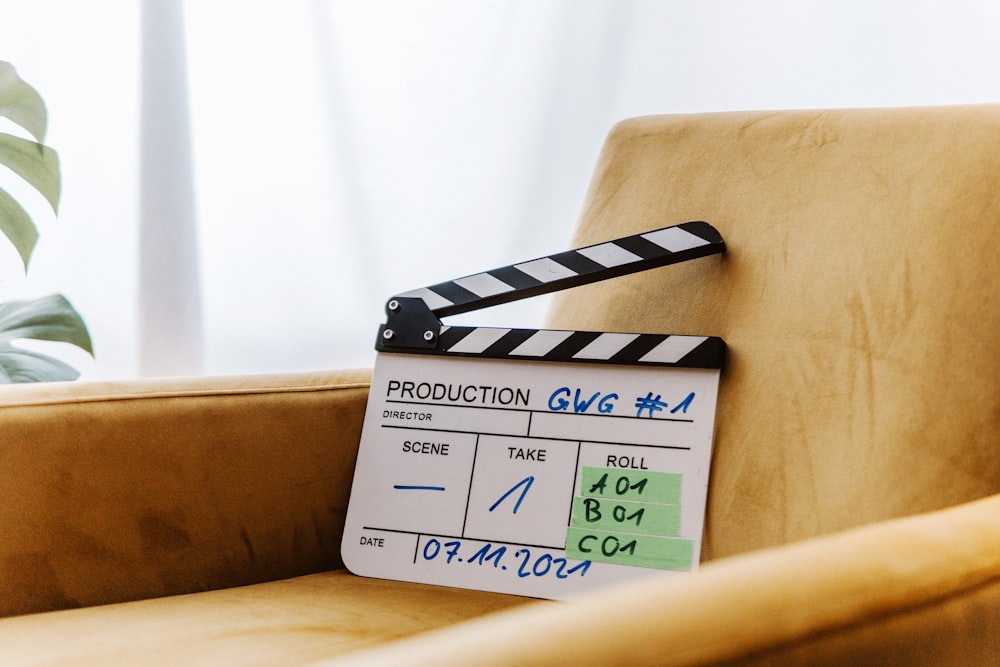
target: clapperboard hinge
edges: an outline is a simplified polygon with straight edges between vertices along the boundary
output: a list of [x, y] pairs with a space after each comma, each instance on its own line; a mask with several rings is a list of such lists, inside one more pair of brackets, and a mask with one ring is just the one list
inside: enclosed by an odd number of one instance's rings
[[598, 332], [443, 325], [441, 318], [724, 252], [725, 244], [719, 232], [705, 221], [692, 221], [560, 253], [405, 292], [390, 299], [386, 305], [387, 322], [380, 327], [376, 351], [508, 359], [702, 368], [723, 368], [726, 346], [721, 338], [714, 336]]

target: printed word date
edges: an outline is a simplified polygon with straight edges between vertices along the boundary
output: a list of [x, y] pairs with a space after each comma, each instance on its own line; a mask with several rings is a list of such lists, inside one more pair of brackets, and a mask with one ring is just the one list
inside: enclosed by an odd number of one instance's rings
[[526, 546], [512, 551], [505, 545], [484, 544], [474, 551], [459, 540], [443, 542], [435, 538], [429, 538], [420, 553], [425, 561], [438, 561], [448, 565], [462, 565], [485, 566], [490, 565], [495, 569], [515, 573], [519, 578], [553, 576], [558, 579], [567, 579], [574, 575], [585, 576], [591, 565], [591, 561], [585, 560], [572, 563], [564, 557], [555, 557], [545, 552], [535, 555]]

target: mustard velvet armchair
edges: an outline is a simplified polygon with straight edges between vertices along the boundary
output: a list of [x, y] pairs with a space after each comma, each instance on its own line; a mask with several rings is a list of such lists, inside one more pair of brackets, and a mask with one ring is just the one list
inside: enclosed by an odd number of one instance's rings
[[547, 327], [723, 336], [729, 345], [728, 367], [722, 374], [701, 572], [688, 576], [657, 576], [562, 603], [356, 577], [342, 570], [338, 547], [367, 392], [368, 372], [13, 387], [0, 389], [0, 650], [9, 664], [425, 664], [444, 665], [729, 664], [996, 664], [1000, 659], [1000, 285], [995, 230], [1000, 220], [1000, 106], [705, 114], [631, 119], [616, 126], [605, 143], [573, 243], [581, 246], [687, 220], [709, 220], [726, 238], [728, 254], [582, 287], [555, 297]]

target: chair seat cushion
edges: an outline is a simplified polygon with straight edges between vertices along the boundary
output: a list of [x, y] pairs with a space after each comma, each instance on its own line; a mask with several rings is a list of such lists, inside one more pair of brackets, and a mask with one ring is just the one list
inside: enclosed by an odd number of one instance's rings
[[527, 598], [358, 577], [342, 569], [318, 574], [236, 588], [79, 609], [20, 616], [0, 620], [0, 639], [4, 665], [242, 665], [287, 665], [302, 664], [461, 621], [527, 602]]

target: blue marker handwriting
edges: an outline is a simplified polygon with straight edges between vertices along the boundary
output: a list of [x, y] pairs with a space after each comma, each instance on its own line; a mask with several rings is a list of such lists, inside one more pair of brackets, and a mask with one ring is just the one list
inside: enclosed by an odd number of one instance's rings
[[491, 564], [494, 569], [513, 574], [521, 578], [553, 576], [558, 579], [566, 579], [574, 575], [585, 576], [591, 565], [591, 561], [571, 561], [564, 557], [555, 556], [545, 551], [535, 554], [527, 547], [519, 548], [509, 557], [508, 546], [503, 544], [495, 546], [491, 543], [464, 543], [460, 540], [453, 540], [442, 543], [438, 538], [428, 538], [420, 552], [425, 561], [433, 561], [445, 565], [470, 565], [484, 567]]
[[[618, 394], [612, 393], [593, 392], [588, 398], [578, 387], [573, 394], [569, 387], [561, 387], [553, 392], [550, 396], [548, 402], [549, 409], [553, 411], [569, 411], [572, 406], [572, 412], [579, 413], [586, 413], [593, 405], [599, 413], [608, 414], [614, 410], [615, 400], [619, 398]], [[572, 404], [569, 402], [572, 395]]]
[[530, 489], [535, 479], [534, 475], [530, 475], [520, 481], [507, 491], [488, 508], [491, 513], [512, 494], [520, 488], [521, 492], [513, 506], [512, 513], [516, 515], [527, 493]]
[[[550, 394], [548, 401], [549, 411], [583, 414], [613, 415], [621, 396], [617, 392], [589, 391], [565, 386], [557, 389]], [[650, 391], [644, 396], [637, 396], [633, 406], [636, 410], [634, 418], [656, 418], [657, 412], [671, 415], [686, 414], [696, 396], [695, 392], [690, 392], [682, 399], [673, 404], [663, 400], [662, 394]]]
[[648, 412], [647, 416], [652, 419], [655, 412], [659, 412], [668, 407], [668, 403], [661, 401], [661, 395], [657, 394], [654, 399], [652, 392], [648, 392], [646, 397], [637, 397], [635, 404], [637, 410], [636, 417], [641, 418], [644, 410]]

